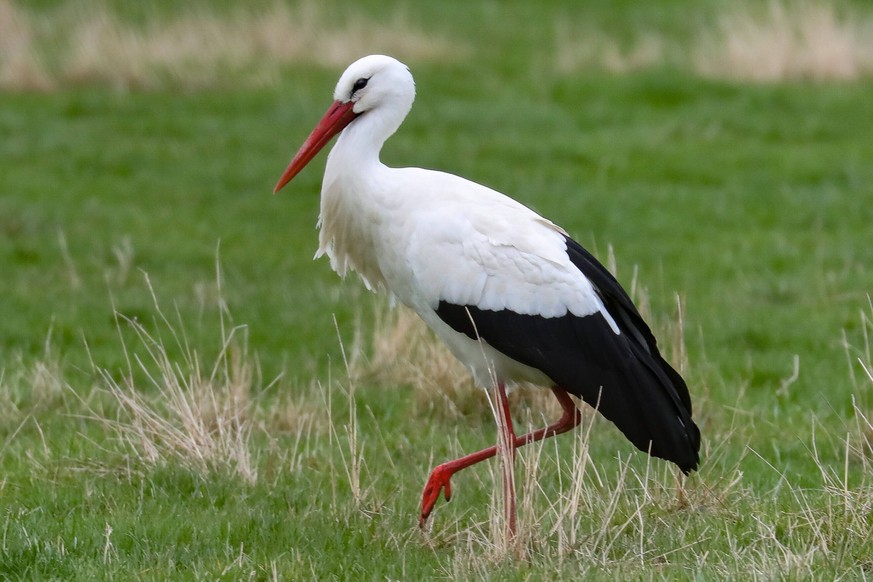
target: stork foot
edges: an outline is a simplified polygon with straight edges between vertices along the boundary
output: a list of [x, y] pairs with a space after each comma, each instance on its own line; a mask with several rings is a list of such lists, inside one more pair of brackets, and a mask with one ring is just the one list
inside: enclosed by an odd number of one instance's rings
[[425, 486], [422, 496], [420, 520], [420, 527], [424, 527], [426, 522], [434, 507], [442, 491], [444, 490], [445, 500], [449, 501], [451, 497], [451, 490], [450, 477], [456, 472], [449, 467], [450, 463], [447, 463], [434, 468]]

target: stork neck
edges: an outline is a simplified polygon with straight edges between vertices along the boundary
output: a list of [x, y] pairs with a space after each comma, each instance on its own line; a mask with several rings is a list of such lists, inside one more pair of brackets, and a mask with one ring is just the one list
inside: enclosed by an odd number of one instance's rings
[[366, 127], [362, 127], [357, 124], [365, 120], [359, 118], [341, 133], [331, 153], [329, 162], [337, 164], [335, 171], [343, 174], [364, 172], [373, 167], [380, 165], [380, 153], [386, 138], [377, 139], [366, 131]]
[[343, 172], [355, 172], [362, 171], [375, 165], [381, 165], [379, 156], [384, 143], [395, 133], [406, 116], [411, 106], [411, 102], [377, 108], [364, 112], [347, 127], [341, 133], [331, 154], [332, 158], [342, 159]]

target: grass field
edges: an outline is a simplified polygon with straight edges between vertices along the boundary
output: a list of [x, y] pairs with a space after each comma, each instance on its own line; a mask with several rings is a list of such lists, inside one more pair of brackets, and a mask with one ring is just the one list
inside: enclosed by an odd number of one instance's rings
[[[873, 110], [872, 13], [863, 2], [736, 4], [674, 0], [666, 2], [412, 2], [203, 4], [0, 0], [0, 579], [353, 579], [865, 579], [873, 577]], [[495, 426], [486, 400], [425, 333], [351, 278], [339, 280], [324, 261], [312, 262], [323, 156], [277, 197], [269, 192], [290, 157], [328, 105], [334, 83], [347, 62], [371, 52], [389, 52], [409, 64], [417, 80], [418, 103], [382, 156], [387, 163], [445, 169], [504, 191], [559, 223], [605, 262], [644, 305], [668, 355], [685, 369], [704, 439], [700, 472], [680, 481], [672, 468], [636, 452], [610, 424], [589, 414], [580, 430], [521, 452], [515, 472], [520, 496], [520, 545], [509, 549], [501, 541], [499, 460], [457, 475], [451, 502], [438, 505], [427, 532], [417, 528], [419, 495], [432, 465], [495, 442]], [[540, 426], [555, 413], [534, 391], [516, 395], [517, 422]]]

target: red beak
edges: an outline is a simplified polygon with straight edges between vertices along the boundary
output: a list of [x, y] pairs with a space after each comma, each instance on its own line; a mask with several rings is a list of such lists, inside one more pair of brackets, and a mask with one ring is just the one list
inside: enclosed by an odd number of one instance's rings
[[354, 101], [344, 103], [336, 100], [330, 107], [300, 148], [284, 172], [274, 188], [275, 194], [296, 176], [336, 134], [342, 131], [358, 115], [353, 111]]

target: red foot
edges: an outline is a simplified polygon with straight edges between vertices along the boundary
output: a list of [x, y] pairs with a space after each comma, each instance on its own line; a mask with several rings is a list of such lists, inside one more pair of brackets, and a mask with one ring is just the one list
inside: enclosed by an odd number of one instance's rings
[[450, 479], [454, 471], [447, 467], [448, 463], [434, 468], [425, 486], [422, 496], [420, 520], [420, 527], [423, 528], [437, 501], [442, 490], [445, 489], [445, 498], [448, 502], [451, 497], [451, 488]]
[[[566, 391], [555, 386], [552, 390], [564, 410], [562, 417], [553, 424], [520, 437], [514, 436], [508, 404], [502, 383], [499, 387], [505, 423], [501, 428], [502, 438], [512, 446], [513, 454], [515, 448], [566, 432], [577, 426], [583, 417]], [[444, 463], [434, 468], [423, 491], [421, 504], [420, 527], [424, 526], [436, 503], [443, 488], [446, 500], [450, 500], [451, 494], [450, 478], [455, 473], [465, 468], [495, 456], [498, 448], [493, 446], [449, 462]], [[505, 483], [504, 488], [507, 493], [506, 506], [510, 533], [514, 533], [514, 490], [511, 483]]]

